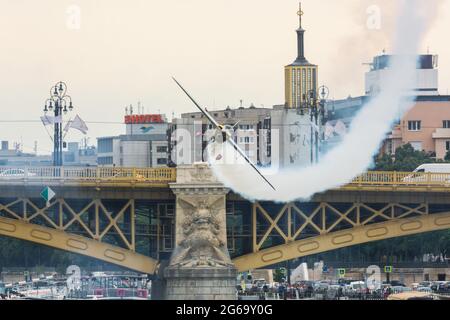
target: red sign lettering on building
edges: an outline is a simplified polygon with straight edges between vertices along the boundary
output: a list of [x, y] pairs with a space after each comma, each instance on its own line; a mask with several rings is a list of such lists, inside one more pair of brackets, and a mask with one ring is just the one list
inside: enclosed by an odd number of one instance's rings
[[160, 123], [164, 123], [164, 121], [161, 114], [149, 114], [147, 115], [129, 115], [125, 116], [125, 124], [141, 124]]

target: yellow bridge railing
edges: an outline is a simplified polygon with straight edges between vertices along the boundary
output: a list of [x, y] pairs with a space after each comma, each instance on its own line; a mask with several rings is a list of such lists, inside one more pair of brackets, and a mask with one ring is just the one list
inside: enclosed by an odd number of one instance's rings
[[396, 172], [372, 171], [371, 172], [367, 172], [360, 175], [344, 186], [340, 189], [351, 189], [368, 187], [367, 188], [380, 186], [381, 187], [398, 187], [400, 188], [404, 187], [408, 188], [427, 187], [434, 188], [432, 187], [449, 188], [450, 186], [450, 173], [410, 172]]
[[0, 167], [0, 184], [11, 182], [25, 182], [58, 181], [66, 183], [75, 183], [104, 182], [118, 183], [122, 182], [127, 183], [158, 184], [165, 184], [176, 181], [176, 168], [134, 168], [112, 167], [20, 167]]
[[[120, 185], [132, 184], [149, 185], [167, 185], [168, 183], [176, 181], [176, 168], [135, 168], [113, 167], [6, 167], [0, 167], [0, 184], [4, 184], [18, 182], [38, 182], [57, 181], [65, 183], [81, 184], [86, 183], [100, 183]], [[358, 189], [383, 187], [396, 188], [414, 188], [418, 187], [441, 188], [450, 188], [450, 173], [385, 172], [381, 171], [371, 171], [360, 175], [339, 189]]]

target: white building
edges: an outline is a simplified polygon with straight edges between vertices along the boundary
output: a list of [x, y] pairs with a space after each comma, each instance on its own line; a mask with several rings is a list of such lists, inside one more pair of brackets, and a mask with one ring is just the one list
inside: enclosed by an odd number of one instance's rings
[[[246, 154], [252, 162], [261, 166], [287, 167], [291, 166], [300, 167], [309, 165], [315, 162], [318, 158], [321, 136], [320, 125], [316, 126], [312, 123], [308, 109], [295, 109], [282, 106], [276, 106], [272, 109], [251, 107], [244, 108], [209, 111], [219, 124], [235, 126], [234, 140]], [[204, 151], [213, 132], [213, 127], [205, 117], [199, 112], [182, 114], [181, 119], [174, 119], [172, 127], [173, 133], [171, 139], [172, 159], [177, 165], [208, 161]]]
[[117, 136], [103, 137], [98, 137], [98, 166], [104, 166], [137, 167], [163, 167], [168, 165], [168, 134], [169, 125], [163, 115], [125, 115], [126, 134]]
[[[412, 95], [424, 96], [425, 95], [438, 95], [438, 56], [428, 54], [426, 55], [419, 55], [417, 58], [417, 66], [414, 78], [415, 85]], [[386, 79], [390, 78], [392, 71], [389, 66], [391, 59], [396, 56], [382, 54], [384, 55], [374, 57], [373, 61], [371, 64], [371, 70], [365, 74], [365, 87], [366, 95], [374, 95], [381, 91], [384, 87], [389, 85]]]
[[[223, 110], [208, 111], [220, 124], [234, 126], [235, 130], [234, 135], [234, 140], [252, 161], [253, 163], [266, 164], [270, 163], [270, 157], [267, 156], [267, 134], [268, 130], [264, 128], [265, 120], [270, 118], [271, 109], [263, 108], [257, 108], [253, 106], [247, 108], [241, 107], [237, 109], [228, 108]], [[183, 114], [180, 119], [173, 119], [172, 128], [173, 133], [171, 138], [172, 144], [172, 160], [177, 164], [207, 161], [204, 151], [208, 142], [214, 131], [212, 126], [202, 113], [198, 112]]]

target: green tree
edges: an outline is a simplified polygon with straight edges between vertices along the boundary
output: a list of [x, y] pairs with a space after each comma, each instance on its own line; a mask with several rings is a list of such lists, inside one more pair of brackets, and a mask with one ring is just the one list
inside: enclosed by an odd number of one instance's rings
[[445, 158], [444, 159], [446, 162], [450, 162], [450, 149], [446, 154]]
[[274, 281], [279, 283], [282, 282], [283, 279], [286, 279], [286, 269], [284, 268], [276, 268], [274, 274]]
[[419, 166], [426, 163], [435, 163], [437, 162], [433, 154], [428, 152], [422, 151], [418, 151], [413, 148], [411, 144], [406, 144], [396, 149], [395, 156], [386, 154], [376, 158], [375, 161], [375, 170], [380, 171], [399, 171], [410, 172], [415, 170]]

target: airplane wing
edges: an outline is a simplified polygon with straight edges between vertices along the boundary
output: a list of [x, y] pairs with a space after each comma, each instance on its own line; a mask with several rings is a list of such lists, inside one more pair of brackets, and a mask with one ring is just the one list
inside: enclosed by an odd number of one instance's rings
[[[252, 162], [247, 156], [243, 150], [236, 144], [232, 138], [233, 137], [228, 137], [228, 139], [226, 139], [233, 147], [257, 172], [270, 186], [273, 190], [277, 190], [275, 188], [268, 180], [259, 170]], [[176, 83], [189, 98], [206, 117], [216, 128], [223, 128], [222, 126], [218, 124], [216, 120], [197, 103], [193, 98], [183, 87], [174, 77], [172, 77], [173, 79]]]
[[183, 87], [173, 76], [172, 78], [176, 83], [189, 98], [197, 107], [203, 114], [216, 128], [220, 126], [215, 119], [198, 104], [193, 98]]
[[268, 180], [259, 170], [256, 166], [247, 156], [243, 150], [238, 146], [234, 140], [230, 137], [230, 138], [226, 140], [226, 141], [230, 143], [238, 153], [242, 156], [265, 181], [269, 184], [272, 189], [276, 191], [275, 187], [271, 184]]

